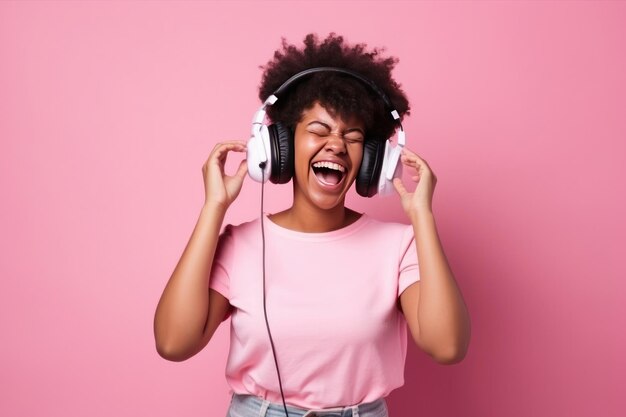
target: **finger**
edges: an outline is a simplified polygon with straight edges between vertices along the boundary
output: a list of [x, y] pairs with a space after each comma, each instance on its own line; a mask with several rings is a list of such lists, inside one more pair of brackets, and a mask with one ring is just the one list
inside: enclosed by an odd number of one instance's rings
[[248, 145], [244, 142], [224, 142], [226, 143], [221, 143], [217, 145], [216, 144], [215, 150], [218, 151], [226, 151], [235, 150], [239, 151], [242, 149], [246, 149]]
[[228, 140], [230, 141], [225, 141], [219, 142], [216, 144], [214, 148], [217, 148], [223, 145], [230, 145], [234, 144], [243, 145], [247, 145], [247, 143], [246, 141], [236, 140]]
[[413, 160], [428, 165], [424, 159], [422, 158], [417, 154], [409, 149], [405, 147], [401, 150], [401, 155], [407, 157], [411, 160]]
[[434, 174], [432, 170], [426, 161], [422, 159], [418, 156], [414, 154], [412, 155], [407, 154], [401, 156], [401, 160], [404, 165], [413, 167], [417, 170], [419, 174], [424, 174], [428, 175], [428, 173]]
[[416, 158], [406, 155], [402, 155], [401, 158], [402, 163], [408, 166], [416, 166], [418, 165], [418, 161]]
[[245, 143], [222, 143], [217, 146], [214, 150], [211, 156], [209, 156], [209, 160], [212, 157], [222, 163], [225, 162], [228, 152], [245, 152], [247, 148]]
[[412, 150], [405, 146], [406, 147], [403, 147], [401, 151], [401, 155], [416, 155], [416, 153], [412, 151]]
[[402, 155], [406, 155], [416, 157], [416, 156], [419, 157], [415, 152], [406, 147], [403, 147], [401, 153]]
[[418, 176], [419, 175], [423, 174], [425, 169], [425, 165], [421, 164], [416, 161], [412, 161], [408, 159], [404, 159], [404, 155], [401, 160], [404, 166], [406, 166], [414, 170], [414, 174], [415, 172]]
[[404, 186], [400, 178], [395, 178], [394, 177], [393, 182], [394, 187], [400, 196], [401, 197], [402, 197], [408, 193], [408, 192]]
[[247, 172], [247, 168], [248, 168], [246, 159], [245, 159], [241, 161], [237, 171], [235, 175], [237, 178], [242, 179], [244, 178]]
[[234, 141], [230, 142], [225, 142], [216, 144], [213, 149], [210, 153], [208, 157], [206, 163], [214, 157], [218, 159], [223, 153], [232, 150], [239, 152], [243, 152], [247, 148], [246, 143], [242, 142], [237, 142]]
[[247, 144], [246, 142], [238, 141], [231, 141], [229, 142], [223, 142], [216, 144], [212, 152], [214, 153], [216, 152], [232, 150], [238, 150], [245, 149], [247, 148]]

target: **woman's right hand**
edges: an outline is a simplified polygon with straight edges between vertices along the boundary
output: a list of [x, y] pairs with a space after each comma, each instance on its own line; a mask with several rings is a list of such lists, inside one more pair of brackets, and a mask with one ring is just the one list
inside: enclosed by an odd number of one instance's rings
[[247, 148], [246, 142], [240, 141], [230, 141], [217, 144], [212, 151], [202, 168], [205, 187], [205, 205], [217, 206], [225, 211], [239, 194], [247, 171], [247, 163], [246, 159], [242, 160], [235, 174], [231, 176], [226, 175], [224, 170], [227, 154], [232, 151], [237, 152], [245, 152]]

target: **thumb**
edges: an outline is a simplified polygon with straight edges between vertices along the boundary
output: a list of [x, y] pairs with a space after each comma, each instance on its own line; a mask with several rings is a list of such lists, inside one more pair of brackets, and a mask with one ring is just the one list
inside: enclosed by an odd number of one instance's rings
[[394, 177], [393, 182], [394, 187], [400, 196], [400, 197], [404, 197], [408, 192], [403, 184], [401, 179], [399, 178], [395, 178]]
[[235, 176], [240, 179], [243, 179], [247, 172], [247, 160], [245, 159], [241, 161], [236, 173]]

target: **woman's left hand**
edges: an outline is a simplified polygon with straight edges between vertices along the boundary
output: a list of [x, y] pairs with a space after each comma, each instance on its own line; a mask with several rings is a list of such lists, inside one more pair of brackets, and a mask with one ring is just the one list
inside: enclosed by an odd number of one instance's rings
[[401, 178], [394, 178], [393, 183], [396, 190], [400, 196], [403, 208], [409, 218], [418, 215], [424, 211], [432, 213], [432, 202], [434, 190], [437, 181], [436, 177], [425, 160], [420, 157], [409, 149], [404, 147], [401, 153], [400, 162], [406, 167], [415, 171], [411, 178], [418, 184], [413, 192], [408, 192], [402, 182]]

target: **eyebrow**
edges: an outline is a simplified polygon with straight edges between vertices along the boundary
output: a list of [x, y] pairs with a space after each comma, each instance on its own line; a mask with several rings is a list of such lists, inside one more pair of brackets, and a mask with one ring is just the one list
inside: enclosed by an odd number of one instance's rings
[[[318, 120], [314, 120], [314, 121], [308, 123], [307, 126], [309, 126], [316, 123], [321, 125], [328, 129], [328, 130], [332, 130], [330, 126], [326, 123]], [[345, 130], [343, 134], [348, 133], [355, 131], [356, 131], [360, 132], [364, 137], [365, 135], [362, 129], [355, 127], [354, 128], [350, 128]]]

